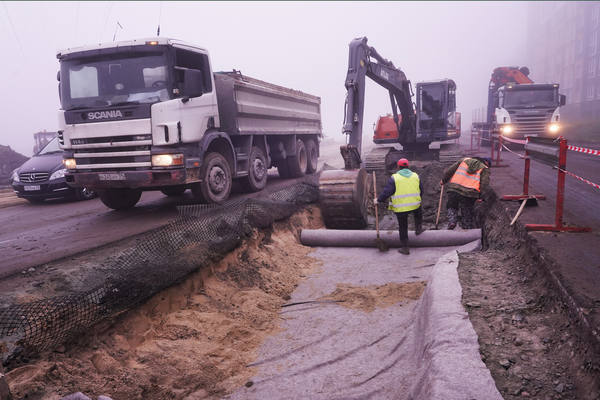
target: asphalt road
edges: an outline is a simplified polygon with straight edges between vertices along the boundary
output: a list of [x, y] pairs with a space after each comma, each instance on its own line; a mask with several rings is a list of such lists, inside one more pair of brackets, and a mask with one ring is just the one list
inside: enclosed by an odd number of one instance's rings
[[[33, 267], [124, 239], [162, 226], [173, 220], [177, 215], [176, 205], [195, 204], [189, 189], [183, 196], [168, 197], [159, 192], [144, 192], [140, 201], [135, 208], [124, 211], [115, 211], [106, 207], [98, 198], [86, 201], [49, 201], [35, 205], [26, 203], [0, 209], [0, 278]], [[290, 184], [293, 180], [280, 180], [276, 173], [270, 172], [268, 187], [262, 192], [269, 192]], [[253, 197], [259, 194], [238, 194], [231, 195], [232, 199], [243, 196]]]

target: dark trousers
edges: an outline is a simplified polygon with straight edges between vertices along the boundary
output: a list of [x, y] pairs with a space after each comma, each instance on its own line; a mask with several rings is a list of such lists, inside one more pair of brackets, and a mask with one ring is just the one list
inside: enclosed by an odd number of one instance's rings
[[[470, 229], [474, 227], [474, 212], [473, 214], [474, 205], [477, 199], [473, 197], [467, 197], [455, 192], [448, 192], [447, 205], [449, 223], [455, 223], [460, 222], [460, 226], [464, 229]], [[458, 218], [458, 212], [460, 209], [460, 218]]]
[[401, 244], [404, 248], [408, 246], [408, 215], [412, 213], [414, 215], [415, 223], [415, 227], [418, 227], [422, 225], [422, 211], [421, 207], [411, 211], [395, 213], [398, 221], [399, 229], [399, 235]]

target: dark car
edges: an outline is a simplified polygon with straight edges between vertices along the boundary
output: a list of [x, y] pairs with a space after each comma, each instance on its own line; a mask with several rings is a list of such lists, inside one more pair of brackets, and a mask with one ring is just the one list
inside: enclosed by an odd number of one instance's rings
[[62, 162], [63, 158], [62, 150], [59, 148], [57, 138], [54, 138], [35, 155], [18, 168], [13, 171], [11, 178], [11, 184], [17, 196], [28, 200], [33, 203], [39, 203], [46, 199], [59, 198], [72, 198], [80, 200], [85, 200], [90, 199], [96, 196], [94, 192], [85, 188], [72, 188], [67, 185], [65, 178], [65, 174], [66, 170]]

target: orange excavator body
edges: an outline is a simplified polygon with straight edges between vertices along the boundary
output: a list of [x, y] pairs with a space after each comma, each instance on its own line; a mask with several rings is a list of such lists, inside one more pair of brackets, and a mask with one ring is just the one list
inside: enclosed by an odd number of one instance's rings
[[[387, 114], [387, 115], [379, 117], [376, 123], [374, 131], [373, 140], [376, 143], [386, 143], [399, 142], [399, 135], [397, 126], [393, 119], [393, 117], [391, 114]], [[402, 116], [398, 115], [399, 121], [400, 125], [402, 121]]]

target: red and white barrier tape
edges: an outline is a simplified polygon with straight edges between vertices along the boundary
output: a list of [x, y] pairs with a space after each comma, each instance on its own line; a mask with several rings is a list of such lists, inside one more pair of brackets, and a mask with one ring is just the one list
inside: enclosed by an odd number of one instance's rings
[[596, 189], [600, 189], [600, 185], [597, 184], [590, 181], [575, 174], [565, 170], [558, 167], [554, 167], [561, 171], [567, 174], [568, 175], [573, 177], [596, 188]]
[[568, 145], [568, 150], [570, 150], [583, 153], [586, 154], [598, 156], [600, 156], [600, 150], [596, 150], [588, 148], [575, 146], [571, 145]]
[[502, 135], [502, 139], [512, 143], [521, 144], [526, 144], [526, 140], [524, 140], [512, 139]]

